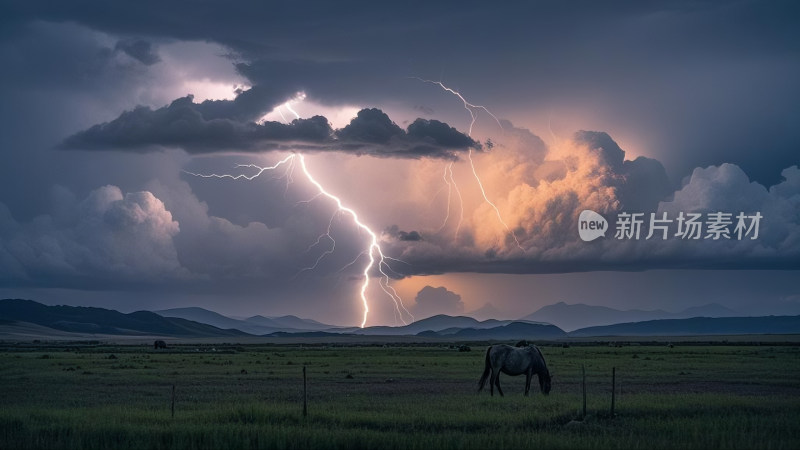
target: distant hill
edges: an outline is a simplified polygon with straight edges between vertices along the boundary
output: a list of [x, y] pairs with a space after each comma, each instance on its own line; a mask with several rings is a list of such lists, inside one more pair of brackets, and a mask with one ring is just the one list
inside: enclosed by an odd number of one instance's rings
[[188, 307], [154, 311], [160, 315], [166, 317], [180, 318], [194, 321], [225, 329], [234, 329], [255, 335], [263, 335], [273, 333], [277, 331], [287, 331], [287, 329], [276, 324], [272, 326], [261, 325], [243, 320], [234, 319], [206, 309], [198, 307]]
[[496, 327], [480, 329], [470, 328], [463, 329], [451, 335], [454, 339], [495, 340], [548, 339], [558, 339], [567, 337], [567, 333], [554, 325], [546, 324], [539, 324], [523, 322], [513, 322], [506, 325]]
[[[567, 333], [557, 326], [541, 322], [493, 320], [479, 321], [470, 317], [438, 315], [399, 327], [333, 328], [321, 323], [292, 316], [272, 318], [257, 316], [244, 320], [233, 319], [201, 308], [184, 308], [160, 311], [164, 316], [148, 311], [140, 311], [127, 314], [102, 308], [62, 306], [47, 306], [31, 300], [0, 300], [0, 326], [4, 332], [19, 335], [57, 335], [65, 333], [144, 336], [197, 337], [224, 337], [251, 336], [243, 330], [228, 327], [251, 327], [260, 335], [275, 337], [289, 336], [322, 338], [346, 334], [368, 336], [414, 336], [460, 340], [485, 340], [558, 339], [575, 337], [628, 336], [727, 335], [744, 334], [800, 334], [800, 316], [732, 317], [709, 318], [703, 317], [647, 320], [581, 328]], [[726, 309], [714, 304], [681, 312], [686, 314], [727, 313]], [[567, 305], [569, 309], [602, 314], [614, 309], [584, 305]], [[309, 329], [284, 328], [289, 325], [314, 327]], [[196, 321], [178, 317], [169, 317], [173, 314], [194, 317]], [[269, 328], [260, 324], [271, 324], [282, 328]], [[219, 326], [199, 322], [205, 320]]]
[[499, 320], [491, 319], [483, 321], [479, 321], [471, 317], [461, 316], [436, 315], [431, 317], [419, 320], [407, 325], [394, 327], [386, 326], [376, 326], [364, 328], [355, 328], [343, 329], [339, 331], [364, 335], [416, 335], [424, 331], [445, 332], [444, 334], [453, 334], [460, 330], [468, 328], [478, 329], [482, 329], [498, 327], [510, 324], [515, 321], [507, 320]]
[[739, 315], [734, 311], [716, 303], [686, 309], [677, 313], [672, 313], [661, 310], [620, 310], [603, 306], [580, 304], [569, 304], [561, 302], [545, 306], [521, 319], [550, 323], [556, 325], [565, 330], [569, 331], [592, 326], [596, 326], [664, 319], [676, 319], [696, 317], [729, 317]]
[[732, 317], [718, 318], [698, 317], [686, 319], [668, 319], [618, 324], [594, 327], [589, 327], [569, 332], [569, 337], [610, 336], [667, 336], [690, 335], [780, 334], [800, 334], [800, 316], [765, 316], [763, 317]]
[[267, 334], [276, 330], [264, 329], [241, 320], [234, 319], [206, 309], [198, 307], [188, 307], [184, 308], [178, 308], [153, 311], [164, 317], [180, 318], [210, 325], [224, 329], [237, 329], [252, 334]]
[[324, 337], [326, 338], [331, 337], [335, 337], [346, 336], [350, 334], [332, 332], [316, 331], [303, 331], [299, 332], [277, 332], [267, 335], [273, 337], [304, 337], [319, 338]]
[[502, 312], [495, 307], [490, 303], [487, 302], [481, 307], [475, 310], [465, 313], [468, 316], [473, 317], [480, 321], [495, 318], [497, 318], [502, 315]]
[[236, 330], [228, 330], [180, 318], [169, 318], [147, 311], [139, 311], [127, 314], [112, 310], [94, 307], [48, 306], [30, 300], [6, 299], [0, 301], [0, 317], [8, 321], [26, 322], [66, 332], [120, 335], [151, 335], [185, 337], [205, 337], [246, 336], [246, 333]]
[[265, 317], [260, 315], [256, 315], [244, 320], [247, 322], [269, 327], [277, 328], [303, 330], [313, 331], [333, 329], [337, 327], [315, 321], [310, 319], [306, 319], [291, 315], [272, 317]]
[[680, 312], [673, 314], [674, 318], [713, 317], [730, 317], [741, 316], [738, 312], [717, 303], [711, 303], [705, 305], [687, 308]]
[[328, 330], [336, 327], [307, 319], [303, 319], [292, 315], [277, 317], [266, 317], [258, 315], [245, 319], [236, 319], [199, 307], [188, 307], [154, 311], [160, 315], [166, 317], [176, 317], [203, 323], [225, 329], [236, 329], [253, 335], [265, 335], [277, 332], [313, 331]]

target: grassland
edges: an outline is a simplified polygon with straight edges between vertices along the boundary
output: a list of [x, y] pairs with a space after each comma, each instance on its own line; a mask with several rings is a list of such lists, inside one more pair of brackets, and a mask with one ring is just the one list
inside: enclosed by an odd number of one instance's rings
[[[800, 347], [773, 343], [762, 345], [625, 345], [621, 347], [602, 345], [542, 346], [554, 379], [550, 396], [536, 395], [523, 397], [524, 377], [501, 377], [506, 397], [476, 392], [476, 383], [482, 371], [485, 345], [472, 346], [472, 352], [459, 352], [443, 344], [424, 346], [179, 345], [159, 352], [147, 346], [61, 343], [53, 346], [10, 344], [0, 348], [0, 448], [108, 449], [113, 448], [425, 448], [648, 448], [749, 448], [800, 449]], [[589, 415], [581, 421], [581, 366], [586, 369]], [[617, 368], [616, 416], [609, 414], [612, 366]], [[308, 417], [302, 417], [302, 366], [308, 371]], [[176, 386], [174, 418], [171, 414], [172, 385]]]

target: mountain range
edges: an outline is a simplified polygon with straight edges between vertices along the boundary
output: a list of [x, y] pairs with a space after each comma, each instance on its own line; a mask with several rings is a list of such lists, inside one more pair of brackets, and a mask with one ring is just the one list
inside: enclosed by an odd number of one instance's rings
[[697, 317], [685, 319], [666, 319], [583, 328], [569, 333], [571, 337], [633, 336], [680, 336], [713, 335], [758, 334], [800, 334], [800, 316], [763, 316], [761, 317], [729, 317], [719, 318]]
[[236, 329], [223, 329], [210, 325], [180, 318], [168, 318], [149, 311], [139, 311], [127, 314], [112, 310], [94, 307], [48, 306], [30, 300], [12, 299], [0, 300], [0, 320], [7, 322], [26, 322], [56, 330], [73, 333], [123, 335], [161, 335], [181, 337], [230, 337], [245, 336], [248, 334]]
[[609, 325], [623, 323], [669, 319], [683, 319], [697, 317], [733, 317], [741, 314], [720, 304], [712, 303], [696, 307], [688, 308], [676, 313], [672, 313], [662, 310], [621, 310], [603, 306], [580, 304], [568, 304], [564, 302], [559, 302], [541, 308], [535, 312], [521, 319], [526, 320], [550, 323], [568, 331], [572, 331], [582, 328]]
[[[529, 320], [477, 320], [472, 317], [437, 315], [398, 327], [379, 326], [362, 328], [339, 328], [294, 316], [269, 317], [255, 316], [245, 319], [235, 319], [200, 308], [180, 308], [155, 312], [141, 311], [126, 314], [102, 308], [63, 306], [48, 306], [29, 300], [8, 299], [0, 301], [0, 334], [12, 335], [27, 324], [29, 329], [35, 328], [38, 334], [60, 336], [92, 334], [138, 336], [164, 336], [185, 338], [206, 337], [244, 337], [256, 335], [271, 337], [310, 337], [323, 338], [333, 336], [412, 336], [451, 340], [553, 340], [577, 337], [761, 334], [800, 334], [800, 316], [730, 317], [698, 317], [678, 319], [659, 319], [586, 327], [568, 332], [553, 324]], [[548, 310], [567, 312], [575, 310], [609, 312], [584, 305], [557, 304]], [[694, 310], [702, 312], [727, 312], [711, 305], [706, 308]], [[632, 314], [655, 312], [638, 311]]]
[[281, 331], [290, 332], [299, 330], [308, 331], [320, 331], [337, 328], [332, 326], [308, 319], [304, 319], [291, 315], [276, 317], [266, 317], [258, 315], [243, 319], [234, 319], [212, 311], [197, 307], [187, 307], [154, 311], [159, 315], [172, 318], [179, 318], [207, 324], [224, 329], [236, 329], [254, 335], [263, 335]]

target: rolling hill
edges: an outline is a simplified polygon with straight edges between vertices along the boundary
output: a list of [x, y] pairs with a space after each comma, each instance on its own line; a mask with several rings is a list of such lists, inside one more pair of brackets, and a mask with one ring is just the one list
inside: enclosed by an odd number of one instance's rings
[[[346, 334], [366, 336], [413, 336], [457, 340], [510, 340], [533, 339], [541, 340], [612, 336], [665, 336], [698, 335], [775, 334], [800, 334], [800, 316], [730, 317], [713, 318], [703, 317], [647, 320], [581, 328], [568, 333], [553, 324], [527, 321], [488, 320], [480, 321], [470, 317], [438, 315], [397, 327], [379, 326], [363, 328], [332, 328], [320, 323], [292, 316], [273, 318], [255, 316], [245, 320], [234, 319], [200, 308], [185, 308], [159, 311], [167, 317], [148, 311], [140, 311], [127, 314], [112, 310], [92, 307], [48, 306], [29, 300], [8, 299], [0, 301], [0, 327], [9, 334], [51, 335], [64, 337], [64, 333], [142, 336], [164, 336], [192, 338], [252, 336], [238, 327], [248, 327], [262, 336], [279, 337], [311, 337], [322, 338]], [[281, 328], [269, 328], [257, 323], [277, 325]], [[312, 327], [308, 329], [284, 327], [290, 325]], [[197, 320], [168, 316], [178, 314]], [[586, 311], [601, 311], [591, 307]], [[688, 313], [703, 312], [696, 309]], [[580, 308], [588, 305], [576, 305]]]
[[161, 316], [181, 318], [206, 324], [225, 329], [236, 329], [254, 335], [265, 335], [280, 332], [319, 331], [334, 329], [335, 327], [308, 319], [304, 319], [294, 316], [266, 317], [258, 315], [243, 319], [236, 319], [199, 307], [188, 307], [154, 311]]
[[569, 337], [632, 336], [670, 336], [693, 335], [724, 335], [747, 334], [800, 334], [800, 316], [764, 316], [762, 317], [732, 317], [718, 318], [698, 317], [686, 319], [667, 319], [637, 322], [583, 328], [569, 333]]
[[453, 334], [463, 329], [486, 329], [505, 326], [513, 322], [523, 322], [521, 321], [501, 320], [491, 319], [483, 321], [479, 321], [471, 317], [460, 316], [436, 315], [424, 319], [418, 320], [407, 325], [394, 327], [386, 326], [375, 326], [363, 328], [353, 328], [343, 329], [339, 331], [356, 334], [367, 335], [416, 335], [422, 332], [430, 331], [438, 333], [443, 332], [443, 334]]
[[554, 325], [523, 322], [513, 322], [508, 324], [496, 327], [479, 329], [473, 328], [468, 328], [462, 329], [451, 335], [447, 335], [459, 340], [465, 339], [474, 340], [508, 340], [537, 339], [542, 340], [566, 338], [568, 334]]
[[25, 322], [67, 332], [118, 335], [151, 335], [185, 337], [213, 337], [246, 336], [247, 334], [238, 330], [228, 330], [197, 322], [179, 318], [167, 318], [148, 311], [139, 311], [127, 314], [112, 310], [94, 307], [48, 306], [30, 300], [12, 299], [0, 300], [0, 317], [7, 321]]
[[735, 311], [718, 304], [713, 303], [697, 307], [692, 307], [676, 313], [672, 313], [662, 310], [620, 310], [603, 306], [580, 304], [568, 304], [564, 302], [559, 302], [555, 304], [545, 306], [533, 313], [521, 319], [527, 320], [550, 323], [569, 331], [596, 326], [664, 319], [680, 319], [696, 317], [730, 317], [738, 315]]

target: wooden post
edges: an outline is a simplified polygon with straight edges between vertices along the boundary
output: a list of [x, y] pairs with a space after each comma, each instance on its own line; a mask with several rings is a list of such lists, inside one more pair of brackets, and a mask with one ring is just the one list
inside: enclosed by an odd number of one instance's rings
[[307, 418], [307, 384], [306, 371], [306, 367], [304, 364], [303, 369], [303, 416]]
[[616, 391], [615, 387], [616, 383], [615, 382], [615, 367], [612, 367], [612, 380], [611, 411], [611, 416], [613, 417], [615, 413], [615, 391]]
[[586, 384], [585, 365], [582, 364], [582, 419], [585, 418], [586, 414]]
[[174, 383], [172, 386], [171, 405], [171, 416], [174, 420], [175, 408], [175, 396], [176, 388]]

